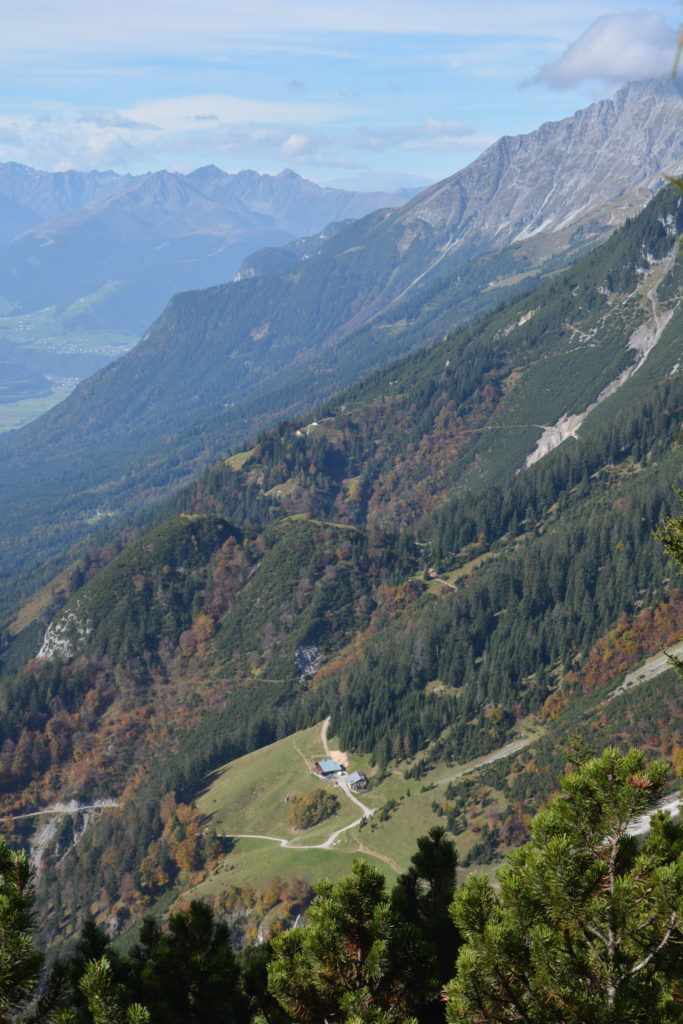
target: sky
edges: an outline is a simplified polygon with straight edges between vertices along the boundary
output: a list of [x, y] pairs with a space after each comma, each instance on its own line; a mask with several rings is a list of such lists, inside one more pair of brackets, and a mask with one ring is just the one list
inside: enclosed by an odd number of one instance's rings
[[135, 173], [164, 168], [184, 172], [212, 163], [230, 172], [246, 168], [275, 174], [286, 166], [319, 183], [362, 188], [397, 188], [440, 180], [467, 164], [500, 136], [525, 133], [611, 95], [626, 81], [670, 73], [683, 12], [677, 0], [413, 0], [120, 0], [1, 0], [5, 7], [0, 38], [0, 161], [15, 161], [46, 170], [95, 169]]

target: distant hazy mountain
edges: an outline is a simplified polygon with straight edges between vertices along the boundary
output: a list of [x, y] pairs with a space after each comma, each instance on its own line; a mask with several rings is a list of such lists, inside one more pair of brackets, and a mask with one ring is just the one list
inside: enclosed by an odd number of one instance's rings
[[397, 192], [378, 191], [366, 192], [350, 191], [319, 186], [286, 169], [276, 175], [267, 175], [248, 170], [229, 175], [211, 165], [190, 173], [186, 179], [204, 195], [216, 202], [230, 206], [237, 201], [253, 212], [273, 218], [278, 227], [296, 237], [315, 234], [330, 222], [360, 218], [382, 207], [395, 207], [405, 201], [404, 189]]
[[[12, 164], [0, 165], [0, 217], [5, 211], [5, 223], [0, 222], [0, 236], [8, 240], [0, 251], [0, 296], [11, 313], [26, 314], [53, 305], [62, 311], [107, 285], [113, 285], [105, 300], [87, 301], [90, 319], [141, 332], [175, 291], [230, 281], [243, 257], [258, 247], [317, 232], [330, 222], [361, 217], [380, 207], [398, 205], [402, 199], [389, 193], [352, 193], [317, 186], [288, 169], [274, 176], [248, 171], [228, 175], [212, 165], [184, 175], [161, 171], [133, 178], [108, 172], [51, 174]], [[33, 221], [24, 233], [13, 232], [15, 223]]]
[[[0, 241], [9, 240], [21, 231], [62, 214], [89, 206], [124, 188], [135, 179], [129, 175], [120, 175], [112, 171], [68, 172], [46, 172], [12, 162], [0, 164]], [[11, 213], [12, 206], [15, 210], [14, 218]]]
[[[78, 387], [62, 404], [12, 436], [0, 437], [0, 454], [6, 467], [2, 508], [6, 530], [25, 531], [45, 492], [50, 492], [51, 530], [61, 521], [67, 534], [84, 528], [83, 517], [104, 509], [112, 514], [158, 497], [226, 448], [282, 416], [314, 407], [337, 390], [402, 354], [441, 339], [459, 323], [536, 281], [606, 234], [649, 196], [683, 157], [683, 104], [673, 84], [656, 82], [623, 87], [613, 101], [603, 101], [566, 120], [517, 139], [502, 139], [471, 165], [395, 211], [383, 209], [349, 225], [321, 243], [317, 253], [282, 272], [176, 296], [134, 350]], [[139, 182], [127, 194], [138, 196]]]
[[[397, 206], [405, 196], [379, 192], [367, 194], [320, 187], [287, 170], [275, 176], [246, 171], [230, 175], [211, 165], [186, 175], [162, 171], [135, 177], [107, 172], [48, 173], [16, 164], [1, 164], [0, 169], [0, 313], [0, 356], [51, 376], [82, 378], [129, 349], [174, 293], [230, 281], [243, 259], [252, 251], [318, 232], [329, 222], [361, 217], [380, 207]], [[55, 353], [63, 357], [55, 373]]]

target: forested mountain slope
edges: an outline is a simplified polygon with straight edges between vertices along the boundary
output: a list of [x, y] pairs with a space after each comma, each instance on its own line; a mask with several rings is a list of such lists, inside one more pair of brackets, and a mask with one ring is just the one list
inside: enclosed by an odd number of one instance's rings
[[[555, 168], [555, 181], [564, 180], [586, 149], [612, 153], [623, 141], [629, 125], [647, 109], [654, 163], [676, 163], [680, 98], [673, 85], [642, 84], [623, 88], [616, 98], [516, 141], [502, 140], [470, 167], [396, 211], [379, 211], [339, 232], [322, 244], [319, 254], [287, 272], [175, 297], [135, 350], [79, 387], [64, 403], [14, 435], [0, 438], [0, 454], [6, 467], [0, 508], [7, 532], [2, 565], [9, 569], [27, 566], [85, 534], [96, 515], [115, 518], [167, 493], [208, 461], [279, 417], [316, 406], [322, 399], [406, 351], [432, 343], [487, 305], [534, 284], [533, 267], [553, 268], [558, 246], [565, 254], [587, 244], [637, 203], [636, 170], [630, 160], [615, 161], [611, 186], [601, 171], [597, 205], [591, 207], [591, 232], [581, 232], [556, 187], [548, 179], [547, 212], [557, 208], [557, 217], [538, 234], [529, 234], [530, 212], [545, 200], [534, 194], [522, 210], [517, 178], [523, 173], [529, 189], [540, 173], [527, 159], [542, 151]], [[576, 395], [587, 385], [581, 414], [598, 394], [592, 386], [594, 346], [584, 337], [580, 355], [567, 351], [556, 365], [563, 381], [573, 359], [585, 367], [577, 374]], [[552, 427], [565, 410], [558, 392], [545, 409], [518, 408], [525, 421]], [[492, 202], [489, 227], [476, 221], [470, 232], [462, 197], [466, 191], [473, 210]], [[602, 367], [597, 376], [606, 386], [631, 358], [622, 345], [610, 368]], [[516, 207], [515, 233], [498, 232], [500, 202]], [[661, 182], [649, 157], [639, 179], [645, 191]], [[633, 248], [624, 258], [644, 269], [648, 254], [633, 235]], [[609, 280], [596, 284], [587, 312], [608, 300]], [[491, 159], [499, 164], [494, 195], [480, 191], [492, 172]], [[572, 222], [570, 239], [561, 225]]]
[[[69, 570], [9, 618], [3, 644], [0, 785], [4, 813], [16, 813], [69, 798], [120, 801], [87, 829], [70, 853], [70, 823], [46, 843], [40, 912], [46, 935], [69, 935], [87, 912], [123, 925], [156, 899], [187, 883], [219, 854], [192, 801], [212, 768], [327, 716], [344, 747], [364, 753], [380, 768], [392, 761], [418, 777], [436, 762], [461, 761], [501, 747], [530, 715], [548, 724], [548, 746], [504, 769], [494, 785], [509, 805], [496, 805], [510, 842], [524, 833], [525, 814], [556, 779], [558, 752], [576, 721], [599, 742], [619, 736], [672, 754], [681, 699], [672, 691], [660, 705], [645, 686], [604, 714], [599, 703], [618, 675], [683, 629], [683, 601], [653, 530], [678, 507], [673, 487], [681, 485], [681, 256], [677, 240], [683, 226], [679, 194], [667, 189], [606, 243], [532, 293], [356, 385], [319, 408], [314, 421], [294, 418], [260, 434], [253, 448], [217, 463], [157, 512], [110, 533], [107, 543], [74, 553]], [[465, 783], [436, 807], [455, 832], [473, 798]], [[19, 837], [33, 820], [17, 818], [12, 826]], [[479, 840], [484, 851], [496, 846], [488, 832]], [[664, 713], [667, 729], [651, 724]]]

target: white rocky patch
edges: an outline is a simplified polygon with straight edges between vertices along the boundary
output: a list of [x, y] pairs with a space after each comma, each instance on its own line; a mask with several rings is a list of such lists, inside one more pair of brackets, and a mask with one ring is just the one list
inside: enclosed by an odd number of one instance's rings
[[58, 821], [58, 817], [50, 817], [36, 832], [30, 844], [30, 857], [29, 859], [37, 880], [39, 879], [42, 869], [42, 864], [45, 852], [54, 839], [57, 831]]
[[[589, 414], [602, 402], [613, 394], [629, 380], [645, 362], [671, 320], [674, 310], [670, 310], [662, 314], [656, 296], [657, 284], [646, 294], [651, 308], [651, 318], [632, 333], [626, 346], [636, 352], [636, 359], [601, 391], [594, 402], [589, 405], [583, 412], [575, 414], [563, 414], [553, 426], [545, 426], [534, 450], [525, 460], [524, 468], [533, 465], [569, 437], [576, 437], [579, 429]], [[673, 264], [677, 251], [677, 246], [659, 265]]]
[[673, 238], [677, 238], [677, 233], [674, 216], [669, 212], [664, 218], [659, 217], [659, 221], [665, 229], [668, 236]]
[[649, 832], [651, 819], [654, 814], [661, 811], [668, 812], [673, 817], [680, 816], [681, 808], [681, 801], [679, 795], [660, 803], [655, 809], [646, 813], [634, 821], [632, 825], [627, 829], [630, 836], [637, 836], [644, 835]]
[[523, 314], [515, 321], [495, 333], [494, 340], [507, 336], [514, 330], [522, 326], [532, 319], [538, 308], [534, 308]]
[[321, 661], [319, 649], [316, 645], [310, 645], [308, 646], [299, 646], [295, 652], [295, 663], [301, 679], [304, 680], [313, 677], [317, 671]]
[[49, 624], [40, 649], [36, 655], [37, 659], [49, 661], [55, 660], [66, 661], [70, 660], [77, 654], [86, 638], [91, 632], [91, 628], [87, 620], [81, 618], [72, 610], [67, 610]]

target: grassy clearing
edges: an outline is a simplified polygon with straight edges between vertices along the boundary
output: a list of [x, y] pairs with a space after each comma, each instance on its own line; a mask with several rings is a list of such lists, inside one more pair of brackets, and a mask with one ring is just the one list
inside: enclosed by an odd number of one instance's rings
[[31, 599], [21, 608], [16, 617], [10, 624], [8, 628], [10, 633], [15, 636], [33, 623], [50, 604], [56, 594], [65, 592], [68, 579], [78, 566], [80, 562], [76, 561], [68, 566], [45, 586], [35, 593]]
[[189, 893], [185, 894], [185, 898], [206, 898], [233, 886], [241, 888], [251, 886], [259, 892], [276, 876], [285, 879], [293, 876], [304, 879], [313, 885], [325, 877], [336, 882], [350, 873], [354, 860], [361, 859], [377, 866], [377, 859], [352, 849], [310, 850], [293, 850], [279, 847], [275, 844], [257, 840], [238, 840], [234, 848], [208, 877]]
[[381, 858], [393, 862], [394, 868], [402, 872], [406, 870], [415, 851], [417, 838], [425, 834], [438, 822], [431, 808], [434, 792], [420, 792], [423, 783], [399, 781], [391, 776], [374, 792], [377, 797], [383, 797], [380, 807], [395, 799], [396, 805], [385, 821], [380, 821], [377, 814], [361, 829], [352, 831], [358, 840], [368, 851], [372, 851]]
[[251, 450], [239, 452], [228, 457], [225, 462], [232, 470], [236, 472], [240, 470], [244, 465], [255, 453], [255, 449], [251, 449]]
[[452, 583], [467, 576], [474, 571], [485, 562], [496, 556], [497, 552], [487, 551], [472, 559], [457, 569], [447, 572], [440, 573], [440, 578], [450, 583]]
[[[214, 773], [196, 805], [219, 834], [250, 834], [287, 839], [297, 845], [287, 848], [263, 839], [239, 839], [220, 866], [201, 885], [196, 892], [209, 895], [229, 885], [260, 887], [276, 875], [285, 878], [292, 875], [314, 882], [323, 877], [342, 878], [359, 855], [380, 867], [391, 881], [399, 873], [406, 870], [415, 851], [417, 838], [442, 821], [435, 814], [431, 803], [444, 797], [443, 781], [484, 765], [489, 759], [485, 756], [464, 765], [444, 764], [435, 766], [420, 780], [405, 780], [402, 772], [395, 769], [379, 780], [367, 757], [352, 756], [348, 769], [365, 771], [371, 781], [371, 789], [358, 795], [362, 803], [376, 812], [371, 819], [342, 833], [330, 848], [310, 850], [296, 848], [323, 842], [336, 830], [357, 820], [362, 812], [337, 790], [342, 807], [336, 815], [312, 829], [297, 833], [289, 826], [287, 797], [335, 784], [322, 782], [311, 774], [305, 760], [319, 759], [323, 754], [319, 725], [286, 738], [227, 765]], [[476, 839], [477, 821], [473, 828], [455, 838], [461, 857]], [[340, 746], [336, 736], [327, 740], [332, 753]]]
[[288, 798], [309, 794], [320, 788], [334, 790], [334, 783], [322, 780], [312, 774], [309, 762], [323, 758], [324, 752], [320, 739], [320, 726], [315, 726], [245, 756], [216, 771], [210, 779], [208, 788], [197, 801], [198, 809], [209, 818], [210, 826], [220, 834], [257, 834], [286, 838], [301, 844], [321, 842], [334, 830], [350, 823], [360, 816], [360, 810], [340, 793], [340, 811], [320, 825], [302, 832], [295, 831], [288, 823], [289, 808]]
[[[363, 769], [371, 780], [371, 788], [358, 798], [376, 813], [368, 820], [343, 832], [329, 848], [308, 850], [256, 839], [238, 839], [219, 866], [187, 896], [210, 896], [230, 886], [262, 889], [276, 876], [301, 878], [313, 884], [325, 877], [336, 881], [348, 874], [355, 859], [363, 859], [382, 870], [390, 887], [398, 874], [406, 870], [415, 851], [417, 839], [435, 825], [445, 824], [446, 782], [472, 775], [500, 756], [513, 759], [519, 751], [543, 737], [545, 729], [531, 716], [519, 723], [519, 735], [495, 752], [461, 764], [444, 762], [431, 767], [420, 780], [405, 779], [402, 770], [393, 769], [380, 779], [366, 757], [351, 756], [349, 770]], [[289, 737], [226, 766], [215, 773], [197, 804], [217, 831], [292, 837], [286, 821], [287, 807], [283, 797], [290, 791], [308, 792], [322, 784], [306, 770], [306, 758], [317, 759], [323, 754], [319, 725]], [[487, 823], [491, 827], [505, 810], [506, 800], [500, 789], [475, 786], [468, 801], [466, 830], [454, 837], [461, 863]], [[343, 809], [336, 817], [296, 837], [300, 845], [325, 841], [333, 831], [358, 818], [360, 811], [340, 794]], [[604, 690], [583, 699], [566, 714], [572, 723], [592, 716], [604, 695]], [[472, 870], [482, 871], [493, 880], [508, 850], [502, 846], [494, 863], [458, 869], [460, 882]], [[666, 679], [666, 666], [659, 655], [646, 660], [660, 679]], [[615, 708], [631, 699], [630, 691], [615, 699]], [[332, 753], [340, 747], [337, 737], [327, 739]], [[654, 683], [645, 679], [644, 688]]]

